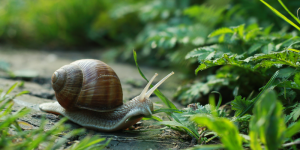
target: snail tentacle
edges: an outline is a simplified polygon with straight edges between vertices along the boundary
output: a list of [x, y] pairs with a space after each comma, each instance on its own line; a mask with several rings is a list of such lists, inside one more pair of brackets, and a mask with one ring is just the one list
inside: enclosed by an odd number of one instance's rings
[[145, 96], [146, 93], [149, 88], [149, 87], [155, 78], [158, 74], [156, 72], [154, 75], [145, 87], [141, 93], [138, 99], [140, 100], [144, 100]]
[[148, 99], [155, 90], [168, 78], [175, 73], [173, 72], [172, 72], [166, 76], [162, 79], [154, 86], [146, 93], [145, 98], [147, 98]]

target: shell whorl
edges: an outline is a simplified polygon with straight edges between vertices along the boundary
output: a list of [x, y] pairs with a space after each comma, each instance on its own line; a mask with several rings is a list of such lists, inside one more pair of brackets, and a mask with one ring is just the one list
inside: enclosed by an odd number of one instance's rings
[[51, 80], [52, 86], [55, 92], [60, 92], [58, 91], [62, 90], [63, 87], [65, 83], [66, 79], [66, 74], [65, 70], [61, 69], [58, 69], [58, 70], [54, 72], [51, 78]]
[[52, 79], [52, 86], [56, 93], [56, 97], [61, 106], [68, 110], [81, 108], [82, 109], [87, 109], [102, 112], [111, 111], [115, 109], [123, 104], [123, 97], [121, 85], [120, 81], [118, 77], [114, 71], [106, 64], [101, 61], [97, 60], [89, 59], [85, 59], [76, 61], [68, 65], [66, 65], [54, 72]]

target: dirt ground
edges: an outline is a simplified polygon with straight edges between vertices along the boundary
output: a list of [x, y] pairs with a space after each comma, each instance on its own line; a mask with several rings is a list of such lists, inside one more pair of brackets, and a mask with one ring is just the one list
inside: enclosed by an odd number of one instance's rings
[[[1, 73], [2, 77], [0, 80], [0, 89], [6, 90], [17, 81], [21, 80], [26, 80], [24, 86], [14, 89], [15, 93], [25, 90], [31, 91], [29, 92], [31, 93], [18, 97], [15, 101], [14, 109], [17, 110], [24, 106], [28, 107], [32, 109], [31, 113], [19, 120], [29, 123], [31, 126], [28, 128], [35, 128], [39, 127], [41, 116], [46, 114], [46, 116], [49, 120], [45, 130], [50, 127], [58, 121], [60, 117], [57, 115], [41, 112], [38, 107], [39, 104], [47, 102], [54, 102], [55, 100], [54, 92], [51, 87], [50, 79], [54, 71], [62, 66], [79, 59], [92, 58], [101, 60], [101, 51], [94, 50], [77, 52], [55, 51], [29, 50], [15, 50], [13, 49], [0, 47], [0, 62], [7, 62], [11, 71], [14, 72], [17, 78], [9, 78], [7, 74]], [[112, 138], [112, 140], [106, 149], [121, 149], [125, 150], [130, 149], [180, 149], [189, 147], [191, 139], [185, 134], [174, 131], [162, 126], [153, 125], [154, 121], [142, 121], [137, 124], [133, 130], [126, 130], [110, 133], [105, 133], [87, 129], [89, 134], [99, 134], [103, 137]], [[121, 80], [123, 92], [123, 99], [128, 100], [140, 94], [146, 82], [139, 74], [135, 64], [128, 64], [113, 62], [105, 62], [113, 68]], [[175, 75], [168, 79], [159, 89], [167, 98], [171, 99], [180, 83], [179, 75], [175, 70]], [[172, 71], [169, 70], [145, 67], [141, 67], [141, 69], [147, 78], [150, 79], [157, 72], [159, 75], [154, 82], [156, 82]], [[155, 104], [155, 109], [162, 107], [165, 105], [154, 95], [150, 98]], [[74, 128], [80, 128], [80, 126], [69, 121], [66, 123], [69, 124]], [[167, 119], [162, 113], [155, 116], [165, 119]], [[81, 139], [86, 135], [82, 135], [72, 140], [79, 140]], [[183, 106], [175, 105], [179, 108]]]

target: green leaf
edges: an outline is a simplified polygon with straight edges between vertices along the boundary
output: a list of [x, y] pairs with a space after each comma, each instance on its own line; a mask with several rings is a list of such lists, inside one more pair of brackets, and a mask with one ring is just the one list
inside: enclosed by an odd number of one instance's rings
[[[247, 99], [240, 97], [242, 96], [237, 96], [232, 102], [231, 100], [232, 110], [236, 110], [235, 115], [235, 116], [239, 116], [243, 111], [244, 110], [251, 106], [252, 102], [253, 101], [245, 100]], [[250, 112], [245, 112], [248, 113]]]
[[250, 47], [248, 51], [249, 54], [251, 54], [255, 52], [260, 48], [261, 48], [263, 44], [260, 43], [256, 43]]
[[292, 110], [291, 114], [293, 118], [294, 122], [295, 121], [299, 118], [300, 114], [300, 105], [299, 104]]
[[156, 123], [157, 124], [172, 126], [179, 127], [180, 127], [184, 129], [189, 133], [191, 133], [194, 137], [198, 139], [200, 137], [198, 135], [191, 130], [189, 130], [191, 129], [182, 124], [176, 121], [164, 121]]
[[274, 25], [270, 25], [264, 29], [264, 34], [268, 35], [268, 33], [269, 35]]
[[300, 53], [300, 50], [289, 48], [288, 49], [288, 50], [293, 51], [299, 53]]
[[143, 118], [142, 120], [148, 120], [152, 119], [158, 121], [163, 121], [163, 120], [153, 115], [144, 117]]
[[[284, 122], [283, 111], [283, 107], [282, 105], [277, 99], [275, 92], [271, 91], [267, 91], [269, 92], [264, 92], [255, 105], [253, 111], [253, 116], [251, 120], [250, 121], [250, 127], [249, 127], [251, 135], [251, 139], [257, 138], [259, 137], [261, 141], [266, 147], [267, 150], [279, 149], [282, 145], [284, 141], [284, 134], [286, 127]], [[258, 147], [254, 145], [251, 145], [253, 150], [254, 149]]]
[[273, 61], [277, 63], [278, 64], [284, 65], [288, 65], [288, 66], [297, 68], [300, 65], [297, 62], [300, 57], [299, 53], [291, 52], [293, 51], [287, 51], [286, 50], [279, 52], [275, 52], [268, 54], [258, 54], [254, 56], [251, 60], [254, 61], [264, 60], [269, 62], [271, 63]]
[[172, 112], [180, 113], [184, 111], [182, 110], [175, 109], [165, 108], [160, 108], [162, 109], [157, 109], [152, 112], [154, 114], [162, 112], [167, 112], [174, 113]]
[[[57, 140], [57, 136], [64, 135], [67, 129], [63, 123], [68, 118], [63, 118], [57, 123], [49, 129], [44, 130], [47, 123], [43, 116], [41, 119], [40, 124], [38, 129], [34, 129], [28, 130], [23, 131], [19, 126], [19, 122], [17, 120], [29, 113], [31, 109], [25, 108], [25, 107], [17, 111], [12, 113], [12, 108], [13, 104], [10, 99], [6, 99], [0, 103], [0, 145], [1, 149], [26, 149], [30, 150], [32, 149], [36, 149], [41, 145], [45, 150], [56, 149], [61, 149], [63, 144], [71, 137], [75, 136], [84, 131], [81, 129], [71, 131]], [[82, 140], [75, 145], [83, 145], [85, 149], [90, 149], [96, 146], [99, 148], [103, 147], [103, 144], [96, 144], [103, 140], [98, 137], [94, 135], [93, 140], [85, 140], [87, 141]], [[27, 91], [23, 91], [13, 96], [14, 97], [24, 94]], [[13, 85], [8, 91], [7, 93], [10, 93], [15, 85]], [[8, 130], [14, 130], [14, 134], [10, 134]], [[23, 122], [26, 126], [31, 125], [25, 122]], [[16, 140], [18, 142], [12, 142]], [[75, 149], [80, 149], [79, 147]], [[1, 109], [5, 108], [5, 110]]]
[[259, 138], [259, 132], [256, 132], [260, 130], [256, 127], [258, 126], [254, 126], [250, 128], [253, 130], [250, 130], [249, 134], [250, 138], [250, 142], [251, 140], [250, 145], [251, 149], [256, 150], [262, 150], [261, 144]]
[[77, 130], [72, 130], [72, 131], [68, 133], [58, 140], [57, 141], [55, 144], [56, 145], [53, 145], [52, 149], [54, 150], [59, 148], [65, 143], [66, 143], [67, 140], [73, 136], [77, 135], [84, 132], [86, 130], [82, 129], [75, 129]]
[[9, 95], [7, 94], [11, 93], [11, 91], [19, 84], [17, 82], [13, 84], [8, 90], [5, 95]]
[[279, 70], [279, 74], [278, 74], [277, 78], [282, 78], [287, 79], [291, 76], [296, 72], [296, 69], [291, 67], [285, 67], [287, 68], [283, 68]]
[[294, 78], [294, 82], [300, 87], [300, 72], [299, 72], [295, 74]]
[[286, 138], [290, 138], [297, 133], [299, 133], [300, 129], [300, 121], [297, 122], [288, 127], [285, 132], [285, 136]]
[[[195, 75], [196, 74], [201, 70], [204, 70], [215, 66], [224, 65], [231, 65], [244, 68], [247, 69], [253, 70], [250, 64], [245, 61], [237, 59], [238, 55], [234, 54], [234, 55], [223, 54], [223, 56], [214, 60], [203, 60], [202, 62], [195, 71]], [[252, 59], [251, 60], [252, 62]]]
[[241, 24], [243, 25], [239, 25], [236, 29], [237, 29], [237, 32], [240, 38], [243, 39], [244, 37], [244, 30], [245, 24]]
[[218, 145], [212, 144], [214, 145], [197, 145], [193, 147], [185, 149], [186, 150], [211, 150], [224, 149], [224, 145]]
[[212, 33], [207, 36], [209, 37], [213, 37], [219, 35], [230, 33], [234, 33], [234, 31], [233, 30], [229, 28], [223, 27], [224, 28], [220, 28], [212, 32]]
[[279, 73], [279, 71], [276, 71], [268, 82], [264, 87], [262, 91], [258, 94], [258, 96], [253, 99], [250, 105], [246, 106], [248, 107], [244, 109], [238, 116], [240, 117], [247, 113], [253, 106], [256, 102], [261, 96], [262, 94], [268, 90], [269, 90], [269, 88], [272, 84], [278, 75]]
[[262, 47], [262, 52], [266, 54], [268, 54], [272, 52], [275, 48], [275, 45], [272, 43], [270, 43]]
[[217, 108], [218, 110], [221, 105], [222, 101], [222, 97], [221, 93], [220, 93], [216, 91], [212, 91], [211, 93], [215, 93], [219, 94], [219, 98], [218, 102], [216, 106], [216, 110]]
[[100, 137], [96, 135], [97, 136], [87, 136], [83, 139], [79, 143], [72, 145], [70, 149], [73, 150], [84, 150], [88, 149], [86, 150], [93, 149], [101, 149], [108, 145], [111, 140], [112, 139], [107, 140], [104, 144], [98, 144], [101, 142], [105, 140], [105, 138], [100, 138]]
[[220, 138], [221, 142], [223, 143], [225, 148], [231, 150], [241, 150], [243, 149], [242, 145], [242, 141], [243, 139], [239, 134], [239, 132], [237, 128], [233, 122], [226, 118], [212, 117], [204, 115], [195, 115], [191, 117], [191, 120], [200, 125], [205, 126], [206, 126], [211, 130], [217, 133]]
[[13, 96], [12, 99], [13, 99], [24, 94], [27, 94], [31, 92], [28, 91], [23, 91]]
[[203, 60], [205, 59], [209, 60], [213, 58], [216, 52], [214, 46], [209, 46], [211, 47], [204, 47], [198, 48], [188, 53], [185, 57], [185, 59], [193, 58], [194, 57], [198, 57], [199, 60]]
[[227, 34], [222, 34], [224, 35], [220, 35], [218, 39], [219, 44], [220, 43], [224, 43], [225, 41], [225, 35]]
[[217, 108], [216, 110], [215, 100], [213, 95], [209, 95], [209, 103], [211, 108], [211, 112], [214, 117], [218, 117]]
[[248, 32], [247, 33], [245, 37], [245, 41], [250, 41], [250, 40], [255, 38], [256, 36], [257, 38], [257, 34], [260, 33], [260, 28], [257, 28], [253, 29]]

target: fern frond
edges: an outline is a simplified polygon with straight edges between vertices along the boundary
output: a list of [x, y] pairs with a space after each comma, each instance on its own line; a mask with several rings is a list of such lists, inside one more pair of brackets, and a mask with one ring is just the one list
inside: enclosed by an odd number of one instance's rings
[[260, 47], [261, 48], [263, 44], [259, 43], [257, 43], [253, 45], [249, 48], [248, 53], [251, 54], [257, 51], [257, 49], [258, 51]]
[[294, 82], [299, 86], [300, 86], [300, 72], [299, 72], [295, 74], [294, 78]]
[[300, 105], [299, 104], [292, 110], [291, 114], [293, 118], [294, 122], [295, 121], [299, 118], [300, 114]]
[[274, 52], [269, 54], [265, 54], [255, 55], [252, 60], [254, 61], [263, 60], [268, 59], [266, 60], [272, 61], [274, 60], [280, 64], [285, 65], [286, 65], [297, 68], [298, 66], [299, 68], [299, 64], [298, 62], [300, 55], [299, 53], [296, 53], [292, 51], [288, 51], [284, 50], [285, 51], [278, 52]]
[[214, 55], [216, 51], [214, 46], [210, 46], [208, 47], [202, 47], [195, 49], [187, 54], [185, 57], [185, 59], [193, 58], [194, 57], [198, 57], [198, 59], [208, 59], [208, 60], [212, 59], [212, 58]]
[[282, 87], [294, 89], [300, 90], [300, 86], [297, 86], [299, 85], [294, 82], [289, 80], [285, 81], [283, 81], [277, 84], [276, 86], [278, 87]]
[[253, 57], [249, 57], [243, 60], [239, 60], [237, 55], [236, 54], [232, 55], [225, 54], [220, 58], [213, 60], [203, 60], [202, 62], [195, 71], [196, 75], [200, 70], [204, 70], [207, 69], [211, 67], [222, 65], [231, 65], [244, 68], [253, 71], [261, 72], [274, 66], [278, 68], [280, 68], [285, 65], [295, 68], [300, 67], [300, 63], [298, 61], [300, 57], [300, 54], [292, 51], [290, 51], [285, 50], [280, 52], [275, 52], [268, 54], [257, 54]]
[[242, 113], [243, 109], [244, 111], [249, 105], [250, 107], [250, 105], [252, 101], [246, 100], [247, 99], [240, 97], [242, 96], [238, 96], [231, 102], [232, 108], [232, 110], [236, 110], [235, 115], [236, 116], [237, 116]]
[[251, 68], [250, 64], [248, 64], [244, 61], [243, 60], [239, 60], [235, 57], [239, 56], [235, 54], [230, 56], [231, 55], [226, 54], [222, 54], [224, 55], [220, 58], [213, 60], [203, 60], [203, 61], [198, 67], [195, 71], [196, 75], [200, 70], [204, 70], [207, 69], [211, 67], [222, 65], [232, 65], [245, 68], [251, 69]]

